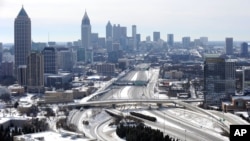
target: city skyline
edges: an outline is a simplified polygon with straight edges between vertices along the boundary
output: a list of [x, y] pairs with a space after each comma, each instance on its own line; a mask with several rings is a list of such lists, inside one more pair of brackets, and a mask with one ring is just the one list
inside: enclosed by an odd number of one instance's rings
[[209, 1], [189, 0], [187, 3], [180, 0], [176, 0], [140, 1], [142, 0], [134, 1], [123, 1], [115, 0], [95, 1], [85, 0], [87, 1], [76, 0], [72, 1], [64, 0], [57, 1], [39, 0], [35, 1], [27, 0], [0, 0], [0, 17], [1, 21], [0, 26], [0, 42], [7, 43], [14, 43], [14, 30], [13, 26], [15, 17], [22, 6], [23, 5], [31, 20], [32, 26], [32, 40], [35, 42], [60, 41], [73, 41], [81, 39], [81, 21], [86, 9], [91, 20], [92, 30], [93, 33], [99, 33], [99, 36], [105, 37], [105, 27], [109, 20], [113, 24], [119, 24], [127, 27], [128, 32], [127, 36], [132, 36], [132, 25], [137, 25], [137, 33], [141, 34], [143, 41], [147, 35], [153, 37], [153, 32], [156, 31], [161, 33], [161, 38], [165, 40], [167, 39], [167, 34], [174, 34], [176, 41], [181, 41], [182, 37], [190, 36], [192, 40], [206, 35], [211, 40], [218, 40], [222, 41], [227, 37], [233, 37], [235, 41], [249, 41], [250, 26], [250, 13], [246, 12], [249, 1], [243, 0], [239, 2], [235, 0], [223, 0], [219, 1], [213, 0]]

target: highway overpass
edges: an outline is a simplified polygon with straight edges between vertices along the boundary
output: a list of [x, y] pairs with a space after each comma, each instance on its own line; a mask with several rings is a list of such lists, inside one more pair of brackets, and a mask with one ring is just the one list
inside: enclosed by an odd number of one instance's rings
[[193, 102], [202, 102], [205, 100], [203, 99], [190, 99], [186, 100], [176, 99], [109, 99], [111, 100], [95, 101], [89, 101], [81, 103], [75, 103], [64, 105], [62, 106], [65, 107], [73, 107], [90, 106], [104, 106], [111, 105], [124, 104], [122, 105], [130, 104], [134, 104], [149, 103], [156, 104], [173, 103], [184, 102], [188, 103]]

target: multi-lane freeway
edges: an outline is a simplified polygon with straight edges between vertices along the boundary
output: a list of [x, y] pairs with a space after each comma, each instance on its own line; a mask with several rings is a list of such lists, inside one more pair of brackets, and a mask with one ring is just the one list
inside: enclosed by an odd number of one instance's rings
[[[125, 81], [147, 80], [148, 82], [146, 86], [111, 86], [108, 91], [103, 94], [96, 96], [95, 100], [78, 103], [74, 105], [67, 105], [70, 106], [87, 106], [96, 105], [103, 107], [108, 107], [105, 105], [117, 105], [115, 109], [119, 110], [121, 115], [129, 115], [129, 111], [136, 111], [153, 116], [157, 118], [157, 122], [152, 122], [144, 120], [144, 124], [160, 130], [166, 134], [184, 140], [219, 140], [230, 140], [226, 137], [221, 135], [222, 132], [229, 132], [229, 124], [248, 124], [236, 116], [231, 114], [223, 114], [219, 112], [204, 110], [202, 109], [187, 103], [186, 102], [202, 102], [202, 99], [196, 99], [194, 98], [185, 102], [176, 99], [160, 99], [158, 95], [157, 90], [155, 87], [158, 79], [159, 69], [153, 68], [145, 69], [147, 65], [143, 64], [136, 67], [136, 69], [121, 77], [120, 80]], [[109, 126], [113, 121], [111, 117], [107, 114], [104, 114], [104, 109], [99, 109], [101, 112], [90, 115], [84, 120], [90, 120], [90, 124], [82, 129], [82, 132], [87, 132], [86, 135], [99, 140], [124, 140], [118, 138], [115, 132], [115, 126]], [[74, 124], [79, 124], [83, 120], [79, 114], [73, 114]], [[179, 114], [182, 109], [186, 114], [186, 116]], [[81, 114], [86, 114], [86, 111], [77, 111]], [[218, 121], [223, 117], [226, 121]], [[206, 126], [200, 119], [206, 122]], [[158, 107], [160, 105], [163, 107]]]

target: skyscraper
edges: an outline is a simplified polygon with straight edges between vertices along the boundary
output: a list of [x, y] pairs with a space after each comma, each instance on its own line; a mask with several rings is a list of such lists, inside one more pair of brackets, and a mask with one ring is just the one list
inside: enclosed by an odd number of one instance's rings
[[173, 47], [174, 43], [174, 35], [172, 34], [168, 34], [167, 37], [167, 42], [170, 47]]
[[136, 50], [137, 48], [137, 44], [136, 31], [136, 25], [132, 25], [132, 31], [133, 45], [133, 50]]
[[27, 65], [27, 58], [31, 50], [31, 21], [23, 7], [22, 7], [20, 11], [15, 20], [14, 25], [14, 44], [15, 62], [15, 69], [17, 72], [17, 68], [21, 65]]
[[233, 38], [226, 38], [226, 55], [233, 55]]
[[27, 58], [28, 63], [27, 68], [27, 88], [29, 92], [42, 92], [44, 87], [44, 62], [43, 55], [39, 53], [32, 52]]
[[200, 41], [203, 46], [207, 46], [208, 44], [208, 37], [200, 37]]
[[141, 41], [141, 34], [136, 34], [137, 47], [137, 50], [139, 50], [139, 44]]
[[243, 57], [247, 57], [248, 55], [248, 43], [244, 42], [241, 44], [241, 50], [240, 55]]
[[156, 42], [160, 39], [160, 32], [153, 32], [153, 41]]
[[182, 41], [183, 48], [189, 48], [190, 47], [190, 43], [191, 41], [190, 37], [184, 37], [183, 36]]
[[111, 42], [116, 43], [120, 43], [122, 49], [126, 49], [127, 43], [127, 27], [123, 27], [118, 24], [119, 25], [115, 25], [114, 23], [113, 28], [113, 41]]
[[81, 31], [81, 36], [82, 46], [85, 50], [85, 62], [88, 63], [86, 62], [92, 63], [93, 61], [93, 50], [91, 46], [90, 47], [91, 38], [90, 40], [91, 36], [91, 29], [90, 20], [88, 16], [86, 10], [84, 16], [82, 20]]
[[106, 26], [106, 39], [112, 38], [113, 37], [112, 33], [113, 33], [112, 25], [111, 24], [109, 20]]
[[205, 56], [204, 69], [204, 91], [205, 89], [204, 96], [204, 105], [205, 107], [214, 106], [221, 107], [221, 102], [229, 100], [231, 95], [234, 95], [235, 91], [235, 76], [236, 72], [235, 63], [233, 60], [223, 58], [218, 55], [207, 55]]
[[72, 50], [61, 50], [63, 51], [59, 51], [58, 54], [58, 68], [64, 70], [62, 71], [67, 71], [71, 72], [73, 68], [74, 63], [73, 62], [73, 52], [70, 51]]
[[53, 47], [45, 47], [42, 52], [42, 53], [44, 57], [44, 73], [48, 73], [55, 74], [57, 73], [57, 69], [56, 58], [57, 60], [56, 53], [56, 49]]

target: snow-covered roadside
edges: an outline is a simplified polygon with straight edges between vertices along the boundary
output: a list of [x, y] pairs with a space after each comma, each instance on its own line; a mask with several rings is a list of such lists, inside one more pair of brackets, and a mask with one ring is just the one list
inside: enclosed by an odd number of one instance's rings
[[[174, 127], [175, 128], [181, 129], [184, 130], [184, 129], [177, 125], [167, 121], [167, 120], [162, 119], [164, 118], [156, 117], [157, 119], [157, 121], [155, 121], [160, 123], [158, 124], [163, 124]], [[155, 117], [155, 115], [148, 111], [143, 110], [144, 111], [139, 112], [141, 113], [149, 116]]]

